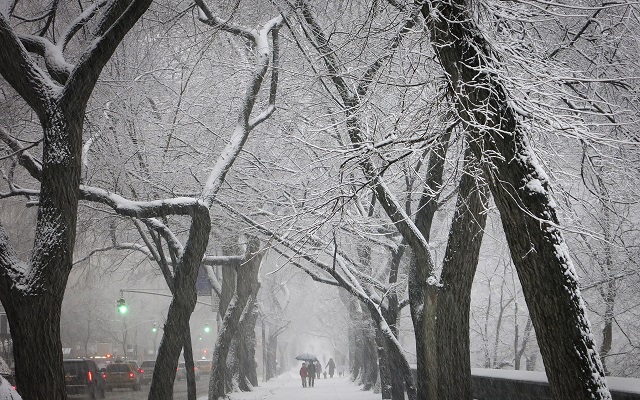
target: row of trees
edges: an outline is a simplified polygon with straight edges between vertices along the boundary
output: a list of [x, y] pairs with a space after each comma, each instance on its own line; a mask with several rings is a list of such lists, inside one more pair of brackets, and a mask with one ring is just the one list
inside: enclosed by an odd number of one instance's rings
[[[38, 209], [33, 248], [26, 262], [0, 225], [0, 298], [7, 311], [14, 337], [17, 383], [24, 399], [65, 398], [60, 339], [60, 308], [73, 263], [77, 224], [82, 227], [83, 246], [76, 248], [75, 261], [106, 251], [138, 251], [158, 266], [173, 296], [167, 315], [149, 399], [169, 398], [179, 355], [184, 351], [188, 372], [193, 361], [188, 321], [196, 302], [195, 281], [199, 267], [205, 265], [222, 301], [223, 324], [214, 352], [209, 398], [220, 398], [233, 387], [232, 376], [243, 391], [256, 384], [252, 333], [258, 317], [258, 271], [266, 248], [318, 281], [344, 289], [342, 299], [353, 321], [362, 321], [353, 335], [352, 373], [371, 386], [379, 376], [383, 399], [470, 398], [470, 321], [472, 286], [485, 232], [503, 234], [530, 317], [513, 344], [514, 365], [519, 365], [533, 328], [555, 398], [609, 398], [600, 355], [612, 353], [616, 301], [637, 277], [632, 261], [634, 185], [614, 193], [611, 160], [629, 160], [637, 151], [632, 128], [634, 86], [619, 64], [636, 62], [628, 53], [615, 51], [633, 31], [633, 4], [587, 7], [579, 13], [561, 5], [469, 3], [461, 1], [324, 2], [278, 1], [271, 4], [169, 4], [138, 0], [108, 0], [76, 5], [53, 3], [44, 13], [34, 14], [31, 2], [4, 2], [0, 16], [0, 43], [8, 56], [0, 62], [7, 118], [0, 134], [7, 155], [4, 159], [7, 198], [24, 198]], [[579, 264], [593, 279], [602, 302], [603, 344], [596, 348], [558, 214], [575, 209], [576, 240], [591, 252]], [[399, 315], [408, 308], [413, 322], [419, 379], [414, 383], [399, 335]], [[584, 212], [568, 204], [583, 199], [582, 187], [601, 204], [588, 212], [601, 227], [602, 235], [581, 222]], [[572, 188], [563, 183], [553, 196], [545, 166], [558, 175], [579, 171], [583, 184]], [[286, 324], [272, 323], [266, 360], [273, 366], [278, 333]], [[599, 40], [603, 59], [596, 67], [579, 57]], [[487, 229], [487, 219], [494, 208], [502, 228]], [[613, 253], [629, 261], [620, 270], [614, 269]], [[496, 366], [497, 350], [487, 351], [488, 366]], [[575, 141], [583, 145], [579, 151], [557, 149]], [[195, 380], [189, 373], [189, 398], [195, 398]], [[231, 246], [245, 233], [249, 238], [243, 248]], [[587, 66], [570, 74], [564, 62]], [[212, 270], [222, 264], [222, 281]], [[36, 370], [39, 385], [28, 383]]]

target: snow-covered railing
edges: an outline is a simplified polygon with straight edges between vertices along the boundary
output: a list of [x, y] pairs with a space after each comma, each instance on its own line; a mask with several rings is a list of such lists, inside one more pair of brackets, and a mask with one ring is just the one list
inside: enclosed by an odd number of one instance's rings
[[[526, 400], [541, 400], [552, 399], [547, 378], [544, 372], [472, 368], [472, 376], [473, 398], [479, 400], [509, 400], [513, 399]], [[640, 400], [640, 378], [606, 377], [607, 383], [612, 396], [613, 400]]]
[[[545, 372], [471, 368], [473, 400], [552, 400], [547, 378]], [[640, 400], [640, 378], [606, 377], [607, 383], [612, 396], [613, 400]], [[412, 364], [411, 369], [414, 379], [416, 379], [416, 365]]]

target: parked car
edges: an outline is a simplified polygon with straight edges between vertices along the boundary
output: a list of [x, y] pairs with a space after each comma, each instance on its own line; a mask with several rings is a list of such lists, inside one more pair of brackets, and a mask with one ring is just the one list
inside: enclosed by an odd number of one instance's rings
[[201, 375], [206, 375], [210, 374], [212, 367], [212, 362], [213, 361], [204, 359], [205, 360], [199, 360], [195, 361], [195, 363], [199, 370]]
[[109, 392], [115, 388], [129, 388], [135, 391], [141, 390], [141, 384], [139, 376], [133, 365], [125, 362], [118, 362], [107, 365], [105, 373], [105, 387]]
[[154, 360], [145, 360], [147, 361], [143, 361], [140, 367], [141, 373], [141, 382], [142, 384], [146, 384], [151, 382], [155, 366], [156, 361]]
[[6, 380], [7, 380], [9, 384], [13, 387], [14, 390], [16, 390], [15, 377], [13, 374], [9, 373], [3, 373], [5, 372], [1, 373], [0, 372], [0, 376]]
[[[186, 379], [186, 367], [185, 362], [180, 362], [177, 368], [176, 375], [176, 379], [179, 380]], [[199, 380], [200, 376], [200, 371], [196, 365], [194, 365], [194, 369], [195, 377], [196, 380]]]
[[89, 359], [65, 359], [63, 362], [65, 377], [65, 383], [66, 391], [68, 396], [79, 396], [85, 398], [87, 397], [93, 399], [105, 397], [105, 383], [103, 377], [94, 361]]
[[137, 361], [133, 360], [128, 360], [124, 362], [130, 364], [133, 366], [136, 373], [138, 382], [141, 384], [142, 384], [142, 378], [143, 374], [142, 370]]

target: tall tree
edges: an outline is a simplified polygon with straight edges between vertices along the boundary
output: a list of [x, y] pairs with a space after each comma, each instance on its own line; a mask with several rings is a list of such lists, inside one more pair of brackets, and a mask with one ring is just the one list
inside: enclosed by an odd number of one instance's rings
[[549, 179], [542, 169], [529, 143], [526, 130], [519, 121], [500, 76], [496, 71], [500, 71], [499, 58], [480, 31], [466, 1], [428, 1], [423, 8], [434, 49], [448, 77], [460, 118], [464, 121], [473, 153], [480, 162], [499, 211], [512, 258], [516, 267], [537, 336], [554, 399], [610, 399], [603, 372], [578, 287], [577, 279], [556, 214], [556, 207], [551, 196]]
[[[17, 387], [24, 399], [65, 399], [65, 393], [60, 336], [60, 317], [62, 300], [71, 268], [76, 232], [77, 209], [81, 171], [82, 133], [87, 103], [103, 68], [127, 33], [151, 4], [151, 0], [114, 0], [96, 2], [87, 7], [60, 32], [53, 32], [48, 29], [55, 20], [58, 2], [52, 2], [50, 9], [45, 10], [48, 22], [39, 35], [23, 34], [18, 27], [22, 22], [13, 14], [18, 2], [6, 1], [0, 3], [0, 46], [3, 50], [0, 73], [36, 114], [42, 127], [42, 160], [29, 171], [40, 181], [39, 191], [27, 191], [38, 198], [38, 215], [34, 246], [29, 260], [20, 260], [0, 225], [0, 299], [7, 313], [14, 342], [14, 351]], [[90, 21], [95, 24], [90, 42], [80, 46], [79, 52], [71, 57], [66, 51], [70, 42]], [[9, 132], [2, 129], [0, 137], [20, 158], [22, 154]], [[13, 194], [18, 195], [26, 194], [21, 188], [14, 187]]]

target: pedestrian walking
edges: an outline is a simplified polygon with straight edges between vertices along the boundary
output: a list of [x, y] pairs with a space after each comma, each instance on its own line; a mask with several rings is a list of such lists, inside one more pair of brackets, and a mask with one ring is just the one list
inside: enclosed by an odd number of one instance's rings
[[307, 368], [306, 363], [303, 362], [301, 367], [299, 373], [301, 377], [302, 383], [302, 388], [307, 387], [307, 378], [308, 372]]
[[307, 367], [308, 386], [310, 387], [314, 387], [316, 372], [315, 365], [313, 361], [310, 361]]
[[326, 368], [328, 367], [329, 371], [329, 375], [331, 379], [332, 378], [334, 374], [336, 365], [335, 364], [334, 360], [331, 358], [330, 358], [325, 367]]
[[316, 371], [316, 375], [317, 379], [320, 379], [321, 372], [322, 370], [321, 364], [318, 360], [315, 364]]

